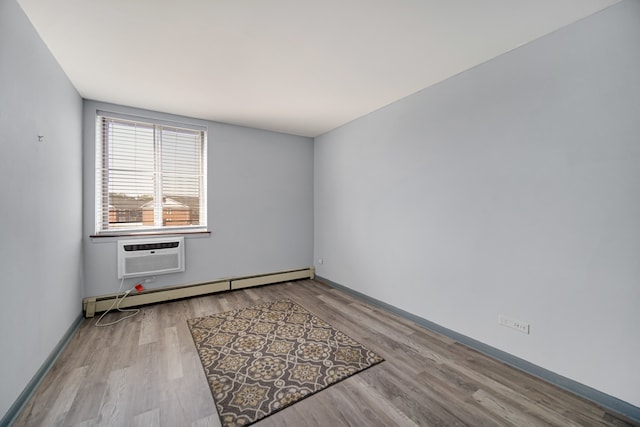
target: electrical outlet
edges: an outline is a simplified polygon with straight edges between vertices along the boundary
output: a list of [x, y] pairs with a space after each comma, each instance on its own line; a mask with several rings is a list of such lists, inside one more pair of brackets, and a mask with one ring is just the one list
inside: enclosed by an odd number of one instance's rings
[[512, 328], [517, 330], [525, 334], [530, 334], [530, 324], [525, 322], [507, 317], [503, 315], [498, 315], [498, 324], [504, 326]]
[[323, 258], [319, 258], [318, 261], [319, 264], [323, 264], [324, 262]]

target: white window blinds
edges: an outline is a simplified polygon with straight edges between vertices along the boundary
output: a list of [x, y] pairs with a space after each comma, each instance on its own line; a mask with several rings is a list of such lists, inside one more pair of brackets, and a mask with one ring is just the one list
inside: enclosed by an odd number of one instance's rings
[[174, 231], [181, 228], [206, 229], [206, 130], [187, 125], [178, 126], [99, 113], [97, 117], [96, 160], [96, 233], [123, 232], [150, 230], [161, 230]]

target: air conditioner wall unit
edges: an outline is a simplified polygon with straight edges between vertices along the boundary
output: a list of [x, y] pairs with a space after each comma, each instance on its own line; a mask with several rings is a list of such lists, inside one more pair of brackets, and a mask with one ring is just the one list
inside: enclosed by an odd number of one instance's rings
[[179, 272], [185, 271], [185, 263], [184, 236], [179, 237], [168, 237], [128, 240], [118, 240], [117, 245], [118, 256], [117, 259], [118, 279], [126, 278], [156, 275]]

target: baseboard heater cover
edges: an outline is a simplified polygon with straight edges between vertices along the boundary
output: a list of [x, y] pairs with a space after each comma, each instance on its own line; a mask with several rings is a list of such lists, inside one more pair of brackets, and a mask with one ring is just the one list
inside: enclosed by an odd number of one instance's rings
[[[120, 304], [120, 308], [125, 308], [175, 300], [254, 286], [276, 283], [306, 278], [313, 279], [315, 275], [315, 269], [311, 267], [303, 269], [252, 276], [239, 277], [204, 283], [147, 290], [137, 294], [132, 293]], [[103, 312], [111, 307], [115, 299], [121, 297], [123, 293], [83, 298], [83, 311], [86, 318], [94, 317], [96, 313]]]
[[313, 279], [315, 275], [313, 267], [307, 269], [278, 273], [233, 279], [231, 281], [231, 290], [261, 285], [308, 278]]

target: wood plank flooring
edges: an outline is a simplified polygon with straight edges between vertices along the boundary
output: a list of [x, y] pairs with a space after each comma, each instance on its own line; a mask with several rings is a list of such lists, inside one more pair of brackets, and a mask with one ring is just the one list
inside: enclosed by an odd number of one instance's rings
[[[86, 319], [18, 417], [15, 427], [32, 426], [221, 426], [186, 320], [281, 298], [290, 298], [384, 357], [384, 362], [314, 395], [255, 424], [260, 427], [283, 426], [616, 426], [638, 425], [612, 414], [596, 405], [474, 351], [450, 339], [316, 281], [303, 280], [293, 282], [246, 289], [144, 307], [137, 316], [112, 326], [101, 328], [94, 327], [95, 319]], [[110, 322], [121, 314], [108, 314], [103, 321]]]

